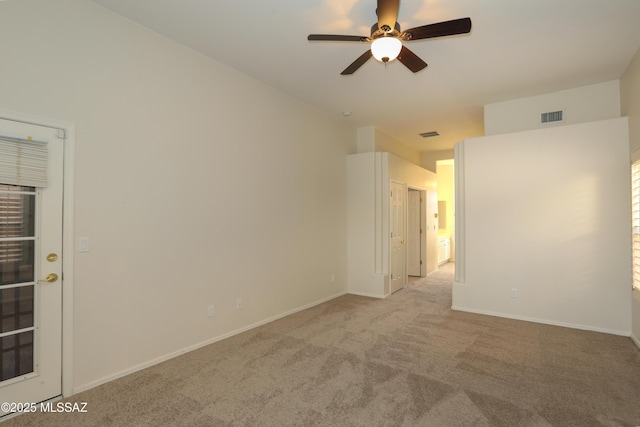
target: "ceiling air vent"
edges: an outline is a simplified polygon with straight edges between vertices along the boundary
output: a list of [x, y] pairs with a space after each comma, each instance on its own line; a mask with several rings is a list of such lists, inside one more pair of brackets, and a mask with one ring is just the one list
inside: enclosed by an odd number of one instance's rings
[[540, 122], [542, 124], [547, 124], [551, 123], [562, 122], [564, 119], [564, 111], [562, 110], [558, 110], [560, 111], [556, 111], [541, 113]]
[[420, 133], [420, 137], [421, 136], [424, 138], [426, 138], [438, 136], [441, 135], [436, 131], [432, 131], [428, 132]]

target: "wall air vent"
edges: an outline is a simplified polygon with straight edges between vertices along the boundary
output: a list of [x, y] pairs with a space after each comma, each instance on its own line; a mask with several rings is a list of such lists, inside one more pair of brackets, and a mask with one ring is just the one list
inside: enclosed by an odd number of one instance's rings
[[564, 121], [564, 111], [562, 110], [558, 110], [560, 111], [556, 111], [541, 113], [540, 118], [540, 123], [543, 124], [555, 123]]
[[432, 131], [428, 132], [420, 133], [420, 137], [421, 136], [424, 138], [426, 138], [438, 136], [441, 135], [436, 131]]

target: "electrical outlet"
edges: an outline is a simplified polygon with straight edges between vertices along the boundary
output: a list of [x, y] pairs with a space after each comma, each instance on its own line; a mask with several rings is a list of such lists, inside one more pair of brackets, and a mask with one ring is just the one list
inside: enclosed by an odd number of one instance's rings
[[241, 298], [237, 298], [236, 301], [236, 309], [241, 309], [242, 307], [242, 300]]
[[513, 298], [517, 298], [518, 296], [518, 292], [517, 288], [512, 288], [511, 291], [511, 297]]
[[214, 305], [210, 305], [209, 304], [207, 314], [208, 312], [208, 317], [213, 317], [215, 314], [215, 310]]
[[332, 273], [330, 276], [330, 281], [331, 283], [335, 283], [335, 274]]

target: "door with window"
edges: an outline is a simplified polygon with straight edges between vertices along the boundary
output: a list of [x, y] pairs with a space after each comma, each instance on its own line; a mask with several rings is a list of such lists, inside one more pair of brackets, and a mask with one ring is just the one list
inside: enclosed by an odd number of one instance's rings
[[0, 402], [40, 402], [61, 394], [62, 265], [62, 226], [63, 160], [64, 141], [56, 129], [0, 119]]

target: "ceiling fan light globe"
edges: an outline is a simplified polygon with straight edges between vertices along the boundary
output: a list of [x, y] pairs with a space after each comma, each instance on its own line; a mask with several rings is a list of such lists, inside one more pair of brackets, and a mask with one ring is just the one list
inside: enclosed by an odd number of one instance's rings
[[371, 51], [375, 59], [381, 62], [388, 62], [396, 59], [400, 52], [402, 48], [402, 43], [398, 38], [392, 37], [381, 37], [374, 40], [371, 45]]

